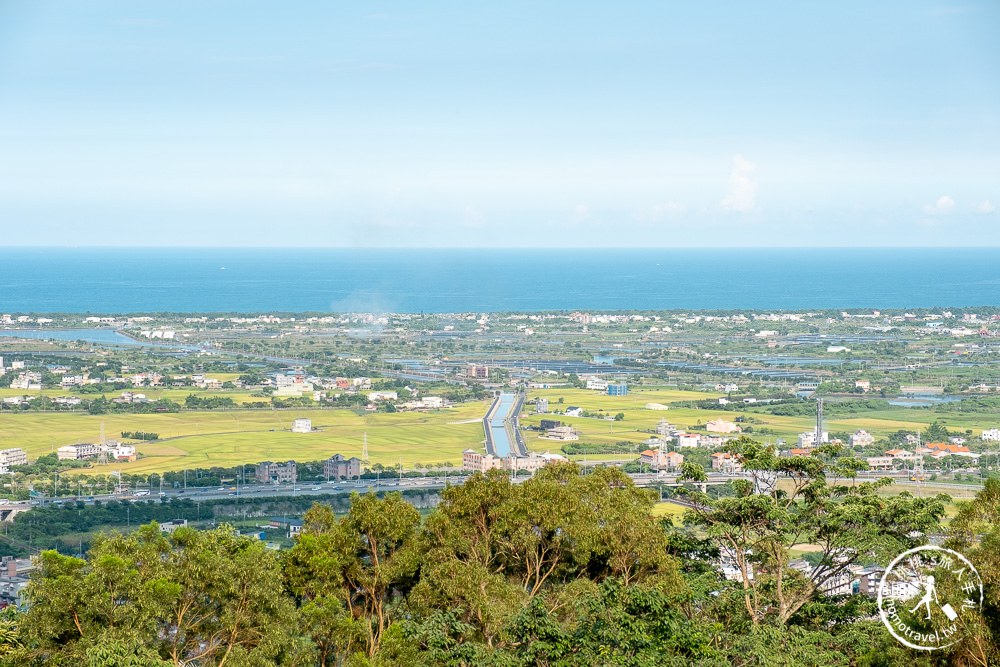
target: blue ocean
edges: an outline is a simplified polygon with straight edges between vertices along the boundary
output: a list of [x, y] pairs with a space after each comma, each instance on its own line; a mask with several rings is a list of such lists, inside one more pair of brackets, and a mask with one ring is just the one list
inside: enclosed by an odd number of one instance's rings
[[421, 249], [5, 248], [0, 279], [0, 312], [124, 313], [129, 312], [421, 312], [666, 309], [769, 309], [954, 307], [1000, 305], [1000, 268], [994, 249], [669, 249]]

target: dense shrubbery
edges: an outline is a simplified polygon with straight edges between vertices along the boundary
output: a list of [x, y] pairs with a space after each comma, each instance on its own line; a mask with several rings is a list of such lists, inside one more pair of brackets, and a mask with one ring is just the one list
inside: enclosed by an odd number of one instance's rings
[[159, 433], [152, 433], [141, 431], [121, 432], [122, 439], [129, 439], [147, 441], [155, 440], [159, 439]]

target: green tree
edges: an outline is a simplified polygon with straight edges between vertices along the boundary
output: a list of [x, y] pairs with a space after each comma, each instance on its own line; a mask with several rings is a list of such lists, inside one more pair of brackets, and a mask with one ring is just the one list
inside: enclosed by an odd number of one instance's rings
[[354, 653], [356, 647], [371, 660], [378, 653], [384, 633], [399, 612], [394, 602], [395, 594], [408, 590], [419, 565], [418, 553], [414, 547], [415, 532], [421, 516], [398, 492], [381, 499], [374, 494], [352, 495], [352, 505], [348, 515], [337, 521], [329, 507], [316, 505], [306, 513], [301, 538], [285, 559], [285, 585], [299, 599], [306, 630], [315, 642], [323, 664], [335, 663]]
[[[854, 485], [827, 485], [826, 471], [836, 469], [841, 477], [859, 466], [851, 457], [836, 458], [842, 448], [832, 445], [816, 448], [811, 456], [778, 457], [772, 446], [764, 446], [744, 436], [730, 444], [729, 451], [753, 477], [732, 482], [738, 495], [714, 500], [703, 493], [687, 490], [696, 506], [685, 514], [685, 522], [704, 530], [740, 573], [743, 605], [751, 625], [758, 626], [769, 614], [777, 624], [786, 624], [806, 603], [814, 599], [824, 583], [839, 576], [859, 561], [884, 562], [920, 542], [927, 532], [938, 527], [944, 512], [944, 498], [913, 498], [907, 491], [893, 497], [880, 497], [878, 490], [892, 482], [888, 479]], [[789, 567], [792, 549], [805, 544], [817, 546], [823, 558], [805, 575]], [[695, 478], [704, 472], [686, 467], [681, 469], [688, 478]], [[788, 486], [781, 490], [776, 479], [786, 480]]]
[[109, 650], [119, 664], [160, 664], [148, 661], [157, 657], [177, 666], [189, 664], [212, 665], [288, 662], [303, 651], [294, 642], [294, 612], [289, 598], [275, 594], [275, 583], [281, 581], [278, 560], [259, 540], [239, 536], [227, 525], [208, 532], [185, 528], [165, 537], [154, 523], [128, 535], [97, 536], [86, 561], [49, 552], [42, 553], [39, 574], [32, 579], [25, 592], [29, 607], [23, 622], [26, 644], [41, 661], [75, 660], [96, 665]]

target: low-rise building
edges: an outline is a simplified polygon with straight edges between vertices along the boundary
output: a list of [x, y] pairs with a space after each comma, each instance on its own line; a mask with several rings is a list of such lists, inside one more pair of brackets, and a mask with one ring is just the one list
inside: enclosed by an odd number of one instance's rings
[[681, 454], [674, 452], [665, 452], [661, 450], [644, 450], [640, 456], [640, 463], [648, 465], [655, 470], [676, 470], [682, 465], [684, 458]]
[[820, 443], [816, 441], [816, 431], [810, 431], [808, 432], [799, 433], [798, 440], [799, 447], [813, 447], [829, 441], [829, 437], [828, 432], [822, 431]]
[[875, 440], [874, 436], [870, 433], [864, 430], [859, 430], [850, 436], [850, 445], [853, 447], [865, 447], [874, 444]]
[[548, 399], [544, 398], [537, 398], [535, 402], [536, 410], [536, 414], [546, 414], [548, 411]]
[[470, 378], [481, 379], [489, 379], [489, 367], [486, 365], [468, 364], [466, 371], [466, 376]]
[[564, 413], [566, 416], [573, 417], [581, 417], [583, 412], [582, 408], [575, 406], [567, 407]]
[[734, 423], [719, 418], [707, 422], [705, 426], [708, 432], [725, 434], [742, 432], [741, 427]]
[[161, 532], [172, 533], [179, 528], [187, 527], [188, 521], [184, 519], [176, 519], [171, 521], [165, 522], [159, 525]]
[[578, 440], [579, 438], [578, 434], [572, 426], [558, 426], [547, 431], [545, 437], [556, 440], [571, 441]]
[[293, 424], [291, 430], [294, 433], [311, 433], [312, 431], [311, 419], [305, 418], [298, 418], [293, 421]]
[[463, 469], [469, 471], [486, 473], [484, 472], [495, 468], [499, 469], [503, 467], [503, 459], [489, 454], [478, 452], [470, 448], [463, 451]]
[[873, 457], [867, 457], [866, 461], [872, 470], [888, 470], [893, 468], [894, 464], [894, 459], [889, 456], [875, 456]]
[[323, 462], [323, 473], [326, 478], [336, 480], [358, 478], [361, 474], [361, 461], [356, 457], [347, 458], [340, 454], [336, 454]]
[[585, 385], [586, 389], [591, 390], [603, 391], [607, 390], [609, 383], [605, 380], [596, 377], [592, 377], [587, 379]]
[[893, 449], [885, 452], [885, 455], [894, 459], [895, 460], [899, 460], [908, 461], [917, 458], [915, 454], [907, 450], [901, 449]]
[[735, 473], [742, 472], [742, 463], [733, 455], [726, 452], [717, 452], [712, 455], [712, 469]]
[[100, 455], [101, 449], [98, 444], [90, 443], [79, 443], [75, 444], [62, 446], [57, 449], [57, 460], [83, 460]]
[[627, 384], [623, 383], [619, 383], [615, 384], [607, 384], [607, 394], [610, 396], [626, 396], [628, 393], [628, 389]]
[[257, 464], [256, 477], [259, 483], [294, 483], [297, 479], [297, 467], [295, 461], [288, 461], [282, 464], [269, 461], [265, 461]]
[[376, 391], [368, 394], [368, 398], [370, 401], [391, 400], [398, 400], [398, 393], [394, 391]]
[[26, 465], [28, 461], [26, 452], [21, 448], [9, 448], [0, 450], [0, 469], [7, 473], [11, 466]]
[[680, 432], [675, 434], [678, 447], [685, 448], [694, 448], [699, 447], [700, 435], [695, 433], [688, 433]]
[[995, 427], [990, 429], [982, 431], [980, 438], [985, 441], [1000, 441], [1000, 428]]

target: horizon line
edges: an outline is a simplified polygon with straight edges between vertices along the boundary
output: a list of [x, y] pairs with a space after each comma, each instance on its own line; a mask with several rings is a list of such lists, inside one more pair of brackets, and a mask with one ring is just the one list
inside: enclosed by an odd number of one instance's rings
[[197, 250], [201, 249], [222, 250], [429, 250], [508, 250], [558, 252], [562, 251], [595, 250], [611, 251], [620, 250], [829, 250], [873, 250], [946, 249], [978, 250], [999, 249], [1000, 245], [850, 245], [800, 245], [751, 246], [741, 245], [678, 245], [674, 246], [658, 245], [632, 246], [565, 246], [555, 247], [533, 246], [412, 246], [338, 245], [281, 246], [265, 245], [78, 245], [0, 244], [0, 248], [39, 249], [146, 249]]

